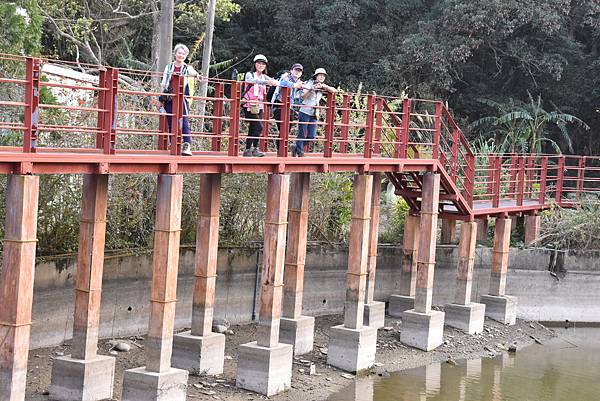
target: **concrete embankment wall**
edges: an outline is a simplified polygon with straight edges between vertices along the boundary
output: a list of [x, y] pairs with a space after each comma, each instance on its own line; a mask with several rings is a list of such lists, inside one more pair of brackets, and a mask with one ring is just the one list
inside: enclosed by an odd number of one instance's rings
[[[511, 249], [507, 294], [519, 296], [518, 317], [526, 319], [554, 321], [600, 322], [600, 252], [586, 252], [565, 255], [566, 276], [559, 281], [548, 273], [549, 251]], [[121, 336], [145, 333], [147, 328], [152, 259], [151, 252], [135, 254], [115, 254], [106, 258], [103, 286], [100, 335], [104, 337]], [[59, 257], [39, 261], [36, 266], [32, 337], [32, 348], [57, 345], [71, 337], [74, 296], [73, 285], [76, 257]], [[219, 251], [216, 310], [216, 318], [224, 318], [233, 323], [252, 321], [256, 302], [257, 265], [261, 263], [261, 250], [248, 248], [223, 248]], [[304, 297], [304, 314], [316, 315], [340, 312], [343, 308], [347, 259], [347, 248], [318, 245], [308, 247]], [[399, 273], [402, 251], [401, 247], [384, 245], [379, 248], [376, 299], [385, 300], [399, 288]], [[454, 279], [457, 253], [455, 246], [438, 246], [435, 278], [434, 303], [440, 305], [452, 301], [455, 283]], [[190, 327], [194, 256], [193, 249], [181, 249], [176, 328]], [[477, 248], [472, 300], [477, 300], [479, 295], [487, 293], [491, 256], [490, 248]]]

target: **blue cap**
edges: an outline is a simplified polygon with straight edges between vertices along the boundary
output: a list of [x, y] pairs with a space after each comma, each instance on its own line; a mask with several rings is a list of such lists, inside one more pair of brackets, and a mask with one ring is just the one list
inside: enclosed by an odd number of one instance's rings
[[296, 69], [303, 70], [303, 66], [299, 63], [297, 63], [293, 65], [292, 68], [292, 69]]

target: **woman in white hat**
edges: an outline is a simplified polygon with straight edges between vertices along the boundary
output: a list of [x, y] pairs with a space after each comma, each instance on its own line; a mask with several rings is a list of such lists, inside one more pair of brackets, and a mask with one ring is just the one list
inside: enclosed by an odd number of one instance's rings
[[[162, 101], [165, 112], [171, 114], [173, 106], [172, 97], [174, 90], [176, 76], [181, 75], [185, 77], [184, 84], [184, 95], [189, 96], [190, 94], [189, 77], [197, 78], [199, 75], [191, 65], [188, 65], [184, 62], [189, 54], [189, 50], [187, 46], [183, 44], [177, 44], [174, 48], [173, 52], [175, 61], [168, 64], [165, 68], [161, 83], [161, 92], [166, 93], [159, 98]], [[188, 156], [192, 156], [191, 147], [191, 143], [189, 119], [187, 116], [189, 113], [189, 106], [187, 101], [184, 97], [183, 104], [183, 118], [181, 124], [181, 128], [184, 142], [182, 145], [182, 155]], [[171, 116], [167, 116], [167, 121], [170, 132], [171, 130]]]
[[304, 157], [304, 139], [314, 139], [316, 134], [317, 126], [316, 124], [318, 120], [317, 115], [317, 108], [322, 97], [324, 91], [334, 94], [338, 91], [334, 88], [325, 84], [324, 82], [327, 76], [327, 71], [323, 68], [316, 68], [313, 78], [303, 85], [302, 102], [299, 112], [299, 123], [297, 139], [295, 146], [291, 146], [292, 156]]
[[268, 76], [266, 70], [268, 62], [267, 58], [263, 54], [259, 54], [254, 57], [254, 65], [252, 71], [246, 73], [245, 78], [245, 83], [242, 88], [242, 96], [244, 115], [249, 124], [248, 136], [246, 140], [246, 148], [243, 153], [243, 156], [248, 156], [263, 157], [264, 153], [260, 152], [258, 149], [259, 138], [263, 129], [262, 121], [264, 108], [263, 102], [266, 101], [267, 85], [277, 86], [279, 82]]

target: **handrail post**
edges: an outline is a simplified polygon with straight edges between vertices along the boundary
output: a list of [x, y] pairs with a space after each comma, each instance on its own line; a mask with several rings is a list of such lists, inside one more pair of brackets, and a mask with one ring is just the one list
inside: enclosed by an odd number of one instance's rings
[[325, 136], [324, 153], [324, 157], [332, 157], [333, 153], [333, 141], [335, 126], [335, 115], [336, 95], [333, 93], [329, 93], [327, 98], [326, 121]]
[[440, 152], [439, 148], [440, 144], [441, 129], [442, 107], [443, 106], [441, 102], [436, 102], [435, 107], [434, 133], [433, 143], [432, 156], [433, 159], [438, 159], [440, 156]]
[[220, 151], [221, 147], [221, 138], [223, 123], [222, 116], [223, 118], [224, 102], [223, 98], [224, 96], [224, 84], [219, 82], [215, 84], [215, 99], [217, 99], [213, 101], [213, 114], [212, 131], [213, 137], [211, 141], [211, 151]]
[[103, 143], [104, 133], [110, 129], [105, 126], [105, 116], [107, 113], [107, 103], [106, 99], [108, 98], [109, 84], [107, 70], [105, 69], [99, 72], [98, 89], [98, 101], [97, 106], [99, 110], [97, 113], [97, 124], [96, 126], [98, 130], [96, 134], [96, 149], [102, 149]]
[[347, 153], [348, 149], [349, 126], [348, 126], [350, 119], [350, 95], [344, 93], [342, 103], [342, 124], [340, 134], [341, 137], [340, 150], [341, 153]]
[[279, 132], [279, 141], [277, 145], [277, 155], [280, 157], [286, 157], [288, 153], [289, 141], [290, 121], [292, 113], [291, 110], [290, 92], [290, 88], [284, 87], [281, 90], [282, 98], [281, 121], [280, 125], [281, 129]]
[[25, 128], [23, 142], [23, 151], [26, 153], [35, 153], [37, 145], [39, 117], [40, 117], [39, 103], [41, 60], [36, 58], [26, 57], [26, 72], [25, 99], [24, 122]]
[[586, 156], [583, 156], [579, 158], [577, 177], [577, 185], [576, 198], [579, 202], [580, 201], [582, 193], [584, 189], [585, 167], [586, 163]]
[[487, 184], [487, 194], [492, 195], [494, 190], [494, 178], [495, 178], [494, 174], [495, 160], [496, 156], [492, 155], [488, 155], [488, 159]]
[[512, 155], [511, 158], [510, 172], [509, 187], [509, 198], [515, 197], [516, 199], [516, 189], [517, 172], [518, 162], [517, 161], [518, 159], [516, 155]]
[[107, 70], [106, 81], [107, 85], [106, 87], [105, 108], [106, 112], [104, 116], [104, 120], [103, 145], [102, 144], [103, 154], [115, 154], [116, 148], [116, 132], [117, 124], [118, 102], [118, 78], [119, 72], [117, 68], [108, 67]]
[[230, 119], [228, 151], [228, 156], [238, 156], [239, 148], [239, 140], [240, 118], [240, 101], [239, 97], [240, 93], [240, 82], [233, 82], [231, 85], [231, 96]]
[[500, 203], [501, 187], [501, 174], [502, 160], [502, 156], [496, 156], [495, 159], [493, 173], [494, 178], [493, 189], [493, 193], [492, 204], [494, 208], [498, 208]]
[[401, 145], [400, 158], [407, 158], [408, 153], [408, 149], [410, 134], [410, 128], [412, 99], [408, 98], [403, 100], [402, 123], [402, 136], [400, 141]]
[[476, 157], [470, 150], [467, 157], [468, 161], [468, 167], [466, 173], [468, 185], [465, 182], [465, 190], [467, 190], [467, 202], [472, 209], [473, 204], [475, 185]]
[[263, 104], [264, 108], [262, 121], [263, 125], [263, 129], [261, 134], [261, 138], [259, 141], [259, 149], [263, 152], [267, 152], [268, 148], [269, 129], [270, 125], [270, 118], [271, 106], [267, 99]]
[[459, 161], [459, 154], [460, 134], [461, 136], [460, 130], [456, 127], [454, 127], [453, 132], [452, 156], [451, 172], [451, 177], [454, 181], [456, 178]]
[[544, 205], [545, 201], [545, 194], [547, 186], [547, 172], [548, 160], [548, 156], [544, 156], [543, 158], [542, 156], [541, 167], [540, 186], [539, 203]]
[[182, 130], [184, 106], [184, 78], [181, 74], [176, 74], [176, 84], [173, 99], [171, 126], [171, 142], [170, 155], [181, 155], [182, 137]]
[[382, 126], [383, 122], [382, 119], [383, 99], [377, 96], [375, 104], [375, 126], [374, 133], [375, 131], [374, 150], [374, 154], [381, 156]]
[[517, 202], [516, 200], [517, 206], [522, 206], [523, 202], [523, 195], [525, 180], [525, 156], [520, 156], [518, 162], [518, 171]]
[[555, 199], [557, 204], [561, 206], [563, 192], [564, 178], [565, 160], [565, 156], [561, 155], [558, 160], [557, 171], [557, 175], [556, 192]]
[[373, 139], [374, 111], [375, 107], [374, 100], [374, 95], [370, 94], [367, 97], [367, 105], [365, 134], [364, 153], [364, 158], [371, 158], [373, 153]]

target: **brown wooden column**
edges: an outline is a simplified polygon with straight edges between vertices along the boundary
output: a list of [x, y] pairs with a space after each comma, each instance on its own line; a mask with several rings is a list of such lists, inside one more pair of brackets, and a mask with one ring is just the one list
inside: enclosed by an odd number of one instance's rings
[[477, 223], [473, 221], [467, 222], [461, 222], [461, 234], [458, 252], [458, 261], [456, 281], [455, 304], [466, 305], [471, 302], [471, 297], [473, 272], [475, 257], [475, 252], [477, 233]]
[[441, 238], [441, 244], [453, 244], [456, 240], [456, 220], [442, 219]]
[[380, 214], [381, 183], [382, 177], [382, 173], [372, 173], [373, 178], [370, 216], [369, 239], [367, 268], [368, 274], [366, 294], [366, 303], [369, 304], [374, 302], [377, 255], [378, 241]]
[[493, 249], [492, 252], [492, 267], [489, 291], [490, 295], [501, 296], [505, 296], [506, 282], [506, 278], [508, 267], [509, 249], [510, 245], [511, 225], [512, 220], [507, 216], [500, 216], [496, 220]]
[[310, 183], [310, 173], [295, 173], [291, 175], [291, 180], [288, 216], [289, 223], [286, 255], [285, 264], [282, 316], [286, 318], [296, 319], [301, 317], [302, 311], [303, 294], [304, 280], [304, 272], [306, 256]]
[[417, 265], [420, 235], [420, 216], [411, 214], [406, 215], [403, 243], [403, 254], [401, 275], [400, 288], [400, 294], [404, 296], [414, 297], [416, 291]]
[[216, 287], [218, 243], [219, 239], [219, 223], [221, 180], [221, 174], [201, 174], [200, 179], [200, 189], [196, 243], [195, 266], [195, 282], [193, 298], [192, 313], [191, 336], [205, 336], [211, 333], [213, 320]]
[[159, 373], [171, 370], [171, 358], [176, 302], [177, 274], [178, 272], [183, 176], [160, 174], [158, 179], [153, 258], [152, 285], [151, 291], [149, 329], [146, 345], [146, 371]]
[[488, 217], [483, 217], [485, 218], [476, 220], [478, 225], [477, 234], [477, 240], [478, 242], [482, 242], [487, 241], [488, 237]]
[[439, 202], [440, 178], [439, 174], [429, 173], [423, 174], [423, 183], [421, 208], [420, 231], [420, 236], [417, 267], [417, 281], [415, 299], [415, 312], [428, 313], [431, 311], [434, 273], [436, 250], [437, 223]]
[[345, 328], [360, 329], [363, 325], [364, 303], [367, 269], [367, 264], [370, 218], [373, 177], [369, 175], [356, 175], [354, 183], [353, 194], [352, 217], [350, 229], [349, 249], [344, 324]]
[[287, 222], [288, 203], [290, 176], [282, 174], [270, 174], [268, 178], [267, 193], [267, 203], [264, 230], [264, 252], [260, 294], [259, 299], [259, 320], [257, 330], [257, 345], [265, 347], [274, 347], [279, 344], [279, 329], [282, 299], [284, 264]]
[[36, 245], [39, 178], [35, 176], [17, 175], [8, 175], [6, 202], [5, 233], [3, 244], [3, 258], [0, 274], [0, 298], [2, 305], [0, 309], [0, 401], [20, 401], [25, 399], [25, 393], [32, 307]]
[[526, 215], [525, 218], [525, 223], [524, 221], [525, 226], [524, 241], [525, 245], [531, 245], [539, 238], [540, 232], [541, 217], [537, 214], [533, 215]]
[[73, 329], [73, 339], [72, 358], [84, 360], [95, 358], [97, 351], [104, 258], [108, 193], [108, 175], [84, 175], [81, 205], [79, 243], [75, 284], [75, 303]]

